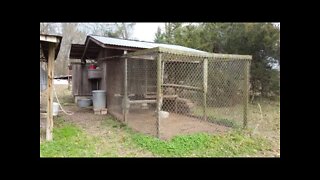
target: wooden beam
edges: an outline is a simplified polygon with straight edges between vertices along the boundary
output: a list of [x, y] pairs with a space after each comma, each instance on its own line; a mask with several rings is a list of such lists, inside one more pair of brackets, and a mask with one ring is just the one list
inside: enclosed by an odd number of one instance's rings
[[158, 101], [154, 100], [129, 100], [131, 101], [127, 101], [131, 104], [136, 104], [149, 103], [155, 103]]
[[191, 86], [182, 85], [174, 84], [164, 84], [161, 86], [170, 87], [183, 88], [193, 90], [197, 90], [201, 91], [204, 89], [202, 88]]
[[135, 48], [123, 46], [109, 45], [104, 44], [103, 47], [104, 48], [115, 49], [120, 50], [133, 51], [137, 51], [142, 49], [144, 48]]
[[47, 114], [46, 133], [46, 139], [47, 141], [51, 141], [53, 138], [53, 133], [52, 135], [53, 127], [53, 116], [52, 112], [53, 96], [53, 86], [54, 70], [54, 66], [55, 48], [55, 44], [53, 43], [49, 43], [48, 56], [48, 80], [47, 89], [48, 93], [47, 100]]
[[[124, 93], [123, 102], [124, 108], [123, 106], [124, 111], [123, 116], [124, 114], [124, 120], [126, 124], [127, 122], [128, 106], [129, 106], [128, 97], [127, 79], [128, 78], [127, 75], [127, 70], [128, 72], [127, 65], [127, 58], [125, 58], [124, 61]], [[124, 54], [127, 54], [127, 51], [124, 51]]]
[[[165, 99], [173, 99], [178, 98], [178, 95], [163, 95], [162, 98]], [[144, 98], [149, 99], [156, 99], [157, 96], [155, 95], [144, 95]]]
[[95, 59], [98, 61], [105, 61], [111, 59], [119, 59], [123, 57], [122, 55], [118, 55], [116, 56], [111, 56]]
[[88, 41], [86, 43], [85, 48], [82, 55], [81, 60], [81, 62], [85, 61], [85, 55], [88, 48], [89, 42], [90, 44], [90, 39], [88, 39]]
[[60, 41], [60, 39], [58, 37], [49, 35], [40, 35], [40, 41], [43, 41], [55, 43], [59, 43]]
[[213, 55], [211, 56], [215, 59], [226, 60], [251, 60], [252, 58], [252, 56], [250, 55], [246, 55], [230, 54], [226, 54], [212, 53]]
[[148, 63], [145, 59], [144, 61], [145, 73], [145, 94], [149, 93], [148, 92]]
[[155, 55], [138, 55], [134, 56], [132, 55], [130, 56], [126, 56], [130, 59], [135, 59], [150, 60], [154, 60], [157, 59], [153, 56]]
[[178, 57], [173, 57], [169, 59], [165, 59], [167, 60], [165, 62], [169, 63], [173, 62], [171, 63], [185, 63], [183, 64], [189, 63], [198, 64], [202, 61], [198, 60], [190, 60], [180, 59], [180, 57], [176, 56]]

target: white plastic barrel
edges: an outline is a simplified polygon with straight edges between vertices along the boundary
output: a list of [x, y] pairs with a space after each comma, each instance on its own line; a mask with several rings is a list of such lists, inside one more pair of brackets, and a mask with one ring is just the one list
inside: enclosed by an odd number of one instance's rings
[[53, 102], [53, 116], [57, 116], [59, 111], [59, 104], [55, 102]]

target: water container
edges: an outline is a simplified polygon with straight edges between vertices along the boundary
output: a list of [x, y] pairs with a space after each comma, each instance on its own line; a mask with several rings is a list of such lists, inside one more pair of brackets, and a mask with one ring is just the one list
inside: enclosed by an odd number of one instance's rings
[[53, 102], [53, 112], [52, 110], [53, 116], [57, 116], [59, 111], [59, 104], [55, 102]]
[[82, 107], [81, 108], [85, 107], [89, 107], [92, 103], [92, 99], [79, 99], [77, 103], [78, 107]]
[[92, 90], [92, 94], [93, 108], [96, 109], [101, 109], [106, 108], [106, 91], [104, 90], [94, 90], [93, 92]]

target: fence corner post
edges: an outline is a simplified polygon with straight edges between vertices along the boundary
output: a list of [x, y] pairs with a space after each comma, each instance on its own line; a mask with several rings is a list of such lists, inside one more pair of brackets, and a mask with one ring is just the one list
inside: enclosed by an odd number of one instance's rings
[[245, 61], [244, 74], [244, 82], [243, 86], [244, 90], [243, 99], [244, 97], [243, 106], [244, 106], [243, 113], [243, 127], [244, 129], [247, 128], [248, 118], [248, 102], [249, 88], [248, 90], [249, 84], [249, 77], [250, 61], [248, 60]]
[[160, 138], [160, 114], [161, 108], [162, 88], [161, 89], [162, 83], [162, 69], [161, 71], [162, 65], [162, 61], [161, 56], [162, 56], [161, 52], [158, 52], [157, 65], [157, 118], [156, 125], [157, 137]]
[[203, 108], [203, 112], [204, 120], [207, 121], [207, 93], [208, 77], [208, 60], [206, 57], [203, 61], [203, 106], [204, 106]]

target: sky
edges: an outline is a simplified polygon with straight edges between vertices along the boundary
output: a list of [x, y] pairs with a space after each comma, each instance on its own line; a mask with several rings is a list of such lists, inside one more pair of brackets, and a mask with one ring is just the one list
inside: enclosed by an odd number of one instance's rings
[[155, 37], [155, 34], [157, 30], [157, 29], [159, 25], [161, 29], [164, 29], [164, 23], [136, 23], [136, 24], [133, 31], [132, 38], [135, 39], [142, 41], [148, 41], [153, 42]]
[[[136, 39], [142, 41], [148, 41], [153, 42], [155, 37], [156, 36], [154, 36], [157, 30], [157, 29], [159, 25], [162, 30], [164, 29], [164, 24], [166, 23], [136, 23], [136, 24], [133, 31], [132, 38], [132, 39]], [[274, 23], [274, 24], [279, 26], [280, 29], [280, 23]]]

